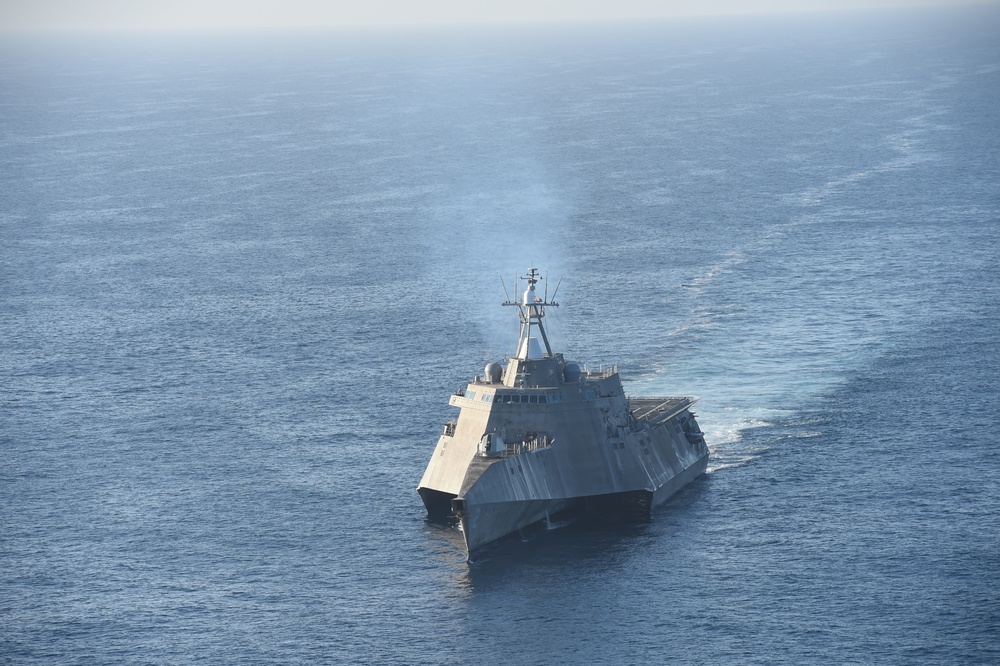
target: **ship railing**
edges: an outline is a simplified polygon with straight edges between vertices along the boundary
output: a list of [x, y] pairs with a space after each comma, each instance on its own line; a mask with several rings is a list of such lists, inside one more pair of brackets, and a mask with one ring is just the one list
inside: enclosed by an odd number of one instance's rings
[[546, 434], [534, 433], [530, 433], [522, 439], [518, 441], [510, 441], [506, 442], [506, 449], [501, 453], [501, 457], [514, 457], [525, 453], [534, 451], [549, 447], [554, 442], [554, 438]]
[[599, 369], [593, 370], [585, 367], [585, 368], [582, 374], [585, 378], [597, 380], [603, 379], [619, 373], [619, 366], [615, 364], [607, 368], [602, 365]]

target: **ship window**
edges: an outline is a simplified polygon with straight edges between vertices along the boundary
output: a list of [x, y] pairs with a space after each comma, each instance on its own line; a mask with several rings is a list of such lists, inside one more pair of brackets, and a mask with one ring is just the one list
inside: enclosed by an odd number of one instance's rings
[[539, 404], [544, 404], [547, 402], [546, 395], [542, 394], [537, 396], [537, 400]]
[[493, 400], [493, 394], [485, 393], [481, 395], [481, 401], [486, 402], [492, 402]]
[[511, 403], [514, 396], [511, 395], [511, 394], [507, 394], [503, 396], [503, 402], [506, 403]]
[[467, 391], [465, 397], [469, 400], [474, 400], [476, 396], [476, 392], [474, 391]]
[[537, 404], [538, 402], [538, 397], [540, 397], [536, 395], [532, 395], [530, 396], [529, 397], [529, 403], [533, 404]]

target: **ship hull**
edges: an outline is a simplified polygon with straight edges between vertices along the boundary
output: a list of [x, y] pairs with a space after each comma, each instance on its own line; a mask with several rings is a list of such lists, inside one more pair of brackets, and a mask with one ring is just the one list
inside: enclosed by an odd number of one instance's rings
[[635, 506], [641, 506], [646, 513], [659, 506], [707, 470], [708, 454], [706, 453], [694, 462], [655, 488], [651, 487], [638, 491], [627, 491], [603, 495], [539, 499], [527, 499], [474, 503], [461, 499], [452, 505], [460, 519], [468, 556], [470, 563], [486, 547], [503, 538], [518, 532], [579, 504], [586, 505], [589, 500], [599, 500], [604, 507], [614, 503], [613, 499], [618, 497], [627, 498], [631, 510], [623, 509], [622, 513], [635, 514]]
[[687, 468], [680, 474], [674, 477], [650, 494], [652, 495], [650, 502], [651, 508], [656, 508], [662, 504], [692, 481], [702, 475], [707, 471], [708, 455], [706, 454], [693, 465]]
[[472, 505], [460, 512], [461, 525], [466, 544], [466, 550], [470, 562], [485, 547], [507, 536], [545, 520], [575, 503], [574, 499], [560, 500], [525, 500]]

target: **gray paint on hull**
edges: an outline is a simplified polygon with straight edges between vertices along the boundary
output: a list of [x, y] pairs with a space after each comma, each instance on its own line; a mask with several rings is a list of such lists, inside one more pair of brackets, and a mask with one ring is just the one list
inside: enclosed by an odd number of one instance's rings
[[[432, 493], [457, 498], [468, 552], [525, 527], [582, 498], [640, 491], [652, 494], [654, 506], [706, 469], [708, 451], [690, 408], [694, 402], [686, 398], [626, 398], [617, 372], [584, 373], [578, 381], [569, 383], [551, 380], [562, 376], [563, 358], [558, 355], [530, 362], [529, 370], [554, 386], [530, 384], [528, 389], [476, 380], [452, 398], [452, 404], [462, 409], [457, 420], [445, 428], [418, 489], [426, 500]], [[511, 449], [500, 455], [481, 453], [479, 443], [486, 433], [501, 433]], [[545, 403], [504, 402], [526, 395], [546, 395]]]
[[[550, 349], [542, 322], [545, 308], [557, 305], [540, 297], [534, 286], [542, 279], [533, 267], [525, 278], [529, 286], [521, 301], [504, 303], [518, 307], [521, 323], [517, 357], [509, 359], [502, 370], [490, 363], [483, 379], [478, 377], [451, 397], [450, 404], [461, 409], [457, 419], [446, 424], [417, 489], [430, 512], [441, 506], [443, 499], [452, 498], [452, 508], [459, 514], [469, 552], [527, 526], [575, 502], [590, 497], [648, 493], [654, 507], [707, 468], [708, 449], [690, 408], [694, 401], [687, 398], [626, 398], [617, 369], [588, 373]], [[544, 353], [531, 335], [534, 329], [545, 343]]]
[[[605, 441], [585, 455], [568, 447], [560, 453], [553, 447], [490, 462], [483, 470], [470, 470], [470, 476], [463, 485], [464, 510], [462, 516], [467, 549], [470, 554], [485, 545], [545, 518], [576, 500], [588, 497], [643, 491], [651, 495], [650, 507], [657, 506], [707, 469], [708, 451], [691, 445], [675, 418], [637, 436], [623, 438], [621, 442]], [[600, 457], [598, 466], [593, 465], [594, 460], [580, 461]]]

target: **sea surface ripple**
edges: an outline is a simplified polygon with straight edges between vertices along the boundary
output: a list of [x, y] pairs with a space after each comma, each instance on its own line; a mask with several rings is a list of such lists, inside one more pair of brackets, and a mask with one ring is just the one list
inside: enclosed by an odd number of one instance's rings
[[[9, 37], [0, 48], [0, 663], [503, 663], [973, 664], [1000, 663], [1000, 116], [1000, 16], [992, 6], [693, 20], [632, 25], [235, 35]], [[455, 527], [428, 522], [415, 489], [442, 423], [453, 416], [447, 396], [515, 343], [499, 285], [534, 263], [562, 282], [551, 328], [558, 348], [591, 367], [619, 363], [632, 395], [693, 395], [712, 450], [711, 470], [643, 523], [576, 522], [527, 536], [468, 566]]]

